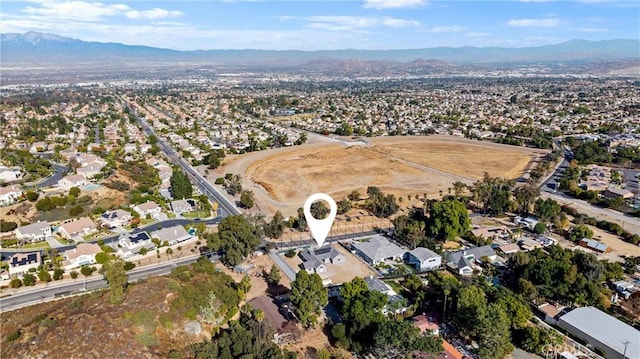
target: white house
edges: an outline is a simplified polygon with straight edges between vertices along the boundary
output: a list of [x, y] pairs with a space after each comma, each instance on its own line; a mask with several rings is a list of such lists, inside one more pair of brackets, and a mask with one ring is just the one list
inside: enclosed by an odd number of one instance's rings
[[406, 251], [401, 248], [382, 236], [375, 236], [364, 242], [357, 242], [352, 245], [355, 249], [357, 254], [370, 264], [378, 264], [383, 262], [386, 260], [401, 260]]
[[185, 229], [185, 228], [179, 225], [175, 226], [161, 229], [153, 233], [152, 236], [159, 239], [161, 242], [168, 241], [170, 245], [173, 245], [187, 240], [192, 237]]
[[0, 206], [5, 206], [10, 205], [16, 202], [19, 197], [23, 195], [23, 191], [19, 187], [15, 186], [9, 186], [7, 187], [0, 187]]
[[68, 270], [79, 267], [96, 263], [95, 256], [102, 251], [99, 245], [94, 243], [88, 243], [85, 242], [78, 244], [75, 248], [64, 251], [63, 255], [66, 259], [64, 265], [64, 269]]
[[162, 209], [156, 202], [152, 201], [146, 201], [148, 202], [136, 205], [135, 205], [131, 208], [135, 211], [143, 218], [147, 216], [147, 215], [154, 216], [158, 215], [158, 214], [162, 213]]
[[21, 253], [16, 253], [9, 257], [8, 261], [9, 269], [9, 275], [12, 277], [18, 276], [22, 276], [28, 272], [32, 268], [37, 269], [42, 263], [42, 258], [40, 252], [23, 252]]
[[83, 217], [76, 220], [61, 224], [59, 229], [60, 235], [68, 239], [72, 240], [77, 237], [81, 237], [85, 235], [90, 234], [97, 231], [97, 225], [88, 217]]
[[47, 221], [41, 221], [16, 228], [14, 233], [19, 241], [26, 242], [26, 241], [33, 242], [37, 242], [52, 238], [52, 233], [50, 225]]
[[117, 209], [112, 211], [107, 211], [102, 214], [100, 219], [102, 223], [102, 225], [108, 228], [113, 228], [120, 227], [129, 223], [132, 219], [132, 215], [128, 212], [121, 209]]
[[19, 169], [9, 168], [2, 166], [0, 166], [0, 182], [8, 182], [15, 181], [22, 178], [22, 173]]
[[78, 187], [80, 188], [85, 186], [89, 183], [88, 182], [84, 175], [78, 174], [74, 174], [76, 175], [69, 175], [64, 177], [58, 181], [58, 186], [59, 188], [67, 190], [73, 187]]
[[147, 250], [151, 250], [155, 248], [155, 243], [151, 242], [151, 238], [147, 232], [142, 231], [142, 232], [131, 233], [129, 234], [124, 234], [119, 238], [118, 245], [118, 249], [117, 254], [122, 258], [127, 258], [135, 254], [139, 253], [142, 248], [146, 248]]
[[195, 210], [196, 204], [194, 199], [182, 199], [180, 200], [176, 200], [171, 202], [171, 206], [172, 210], [176, 215], [181, 215], [179, 214], [191, 212]]
[[436, 269], [440, 267], [442, 263], [442, 257], [436, 253], [426, 248], [418, 247], [410, 251], [405, 254], [405, 262], [410, 265], [414, 266], [415, 270], [422, 272]]
[[94, 162], [86, 166], [82, 166], [82, 167], [76, 169], [76, 172], [81, 175], [85, 176], [87, 178], [92, 178], [101, 173], [101, 171], [103, 167], [103, 165]]

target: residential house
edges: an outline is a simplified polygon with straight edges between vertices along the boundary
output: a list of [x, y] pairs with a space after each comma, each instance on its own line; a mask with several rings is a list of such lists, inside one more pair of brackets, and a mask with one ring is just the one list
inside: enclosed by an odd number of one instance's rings
[[628, 199], [633, 198], [634, 194], [630, 191], [613, 187], [609, 187], [604, 191], [603, 196], [608, 199], [618, 199], [616, 198]]
[[87, 178], [92, 178], [101, 173], [103, 166], [97, 163], [93, 163], [86, 166], [81, 167], [76, 169], [76, 172], [81, 175], [85, 176]]
[[16, 236], [19, 241], [24, 242], [36, 242], [43, 241], [48, 239], [52, 239], [52, 234], [51, 227], [47, 221], [39, 221], [25, 226], [17, 227], [14, 231]]
[[264, 323], [273, 330], [273, 341], [278, 344], [285, 344], [296, 340], [299, 336], [299, 332], [295, 325], [296, 321], [293, 312], [289, 306], [284, 304], [278, 305], [275, 300], [270, 297], [265, 296], [261, 296], [255, 298], [248, 302], [248, 305], [255, 310], [260, 310], [264, 315]]
[[497, 258], [496, 253], [490, 245], [479, 247], [475, 247], [455, 252], [447, 252], [446, 257], [447, 265], [451, 268], [457, 271], [458, 274], [463, 275], [471, 275], [474, 270], [482, 270], [476, 263], [482, 260], [486, 260], [492, 262]]
[[556, 325], [559, 316], [563, 311], [565, 307], [548, 303], [545, 303], [537, 307], [538, 311], [544, 316], [543, 320], [549, 324]]
[[597, 241], [593, 239], [583, 238], [579, 243], [580, 246], [586, 248], [590, 249], [598, 253], [607, 253], [611, 252], [612, 248], [607, 245], [601, 242]]
[[19, 169], [4, 167], [6, 166], [0, 166], [0, 183], [3, 182], [10, 182], [18, 180], [22, 178], [22, 173]]
[[58, 186], [59, 188], [67, 190], [73, 187], [78, 187], [80, 188], [86, 186], [88, 183], [86, 177], [80, 174], [76, 174], [70, 175], [64, 177], [58, 181]]
[[518, 240], [517, 244], [525, 251], [531, 251], [531, 250], [543, 248], [543, 244], [541, 242], [537, 241], [532, 238], [524, 238], [519, 240]]
[[85, 242], [78, 244], [75, 248], [67, 250], [62, 253], [65, 258], [64, 267], [65, 270], [69, 270], [86, 265], [90, 265], [96, 263], [95, 256], [102, 251], [99, 245], [94, 243], [87, 243]]
[[440, 267], [442, 263], [442, 257], [436, 253], [426, 248], [422, 247], [418, 247], [410, 251], [405, 253], [404, 258], [405, 262], [410, 265], [414, 267], [417, 271], [422, 272], [436, 269]]
[[187, 240], [193, 237], [185, 229], [185, 228], [177, 224], [176, 226], [164, 228], [157, 231], [153, 232], [152, 236], [158, 239], [162, 242], [167, 241], [171, 245], [173, 245]]
[[196, 208], [196, 204], [195, 200], [191, 199], [184, 199], [180, 200], [176, 200], [171, 202], [171, 208], [174, 214], [179, 215], [184, 213], [193, 212]]
[[135, 254], [137, 254], [144, 248], [147, 250], [152, 250], [157, 246], [152, 242], [151, 237], [146, 231], [124, 234], [119, 238], [118, 245], [118, 249], [117, 254], [122, 258], [127, 258]]
[[0, 187], [0, 206], [7, 206], [13, 204], [23, 195], [23, 191], [19, 187], [15, 186], [9, 186], [7, 187]]
[[143, 218], [144, 218], [149, 215], [150, 216], [155, 216], [161, 213], [162, 213], [162, 209], [156, 202], [152, 201], [148, 201], [146, 202], [141, 204], [135, 205], [131, 208], [135, 211]]
[[403, 297], [395, 292], [391, 287], [381, 280], [377, 278], [373, 277], [369, 277], [364, 279], [367, 285], [369, 290], [377, 291], [388, 296], [388, 304], [382, 309], [382, 313], [386, 315], [391, 313], [396, 314], [400, 314], [408, 310], [408, 301]]
[[506, 255], [510, 255], [516, 253], [520, 251], [520, 247], [516, 244], [514, 243], [510, 243], [508, 244], [502, 245], [498, 247], [498, 250], [502, 252], [502, 253]]
[[464, 355], [459, 351], [451, 344], [447, 341], [443, 339], [443, 356], [438, 357], [444, 359], [463, 359]]
[[32, 268], [37, 269], [42, 263], [42, 257], [40, 252], [20, 252], [12, 255], [8, 258], [7, 262], [9, 266], [9, 274], [11, 277], [22, 276], [28, 272]]
[[357, 255], [363, 258], [364, 260], [373, 265], [381, 263], [386, 260], [401, 260], [406, 251], [394, 244], [384, 237], [378, 235], [371, 238], [367, 241], [353, 243], [352, 246], [355, 250]]
[[340, 264], [344, 262], [346, 257], [332, 247], [329, 246], [312, 250], [306, 250], [299, 253], [299, 255], [302, 260], [301, 267], [309, 273], [322, 273], [328, 270], [326, 264], [330, 263], [335, 264]]
[[71, 221], [61, 224], [59, 230], [60, 235], [70, 240], [84, 236], [92, 233], [97, 231], [97, 226], [90, 217], [82, 217], [75, 220]]
[[439, 335], [439, 325], [430, 319], [430, 318], [423, 314], [424, 315], [419, 315], [412, 317], [412, 321], [414, 326], [420, 330], [421, 334], [434, 335]]
[[121, 209], [117, 209], [112, 211], [107, 211], [102, 214], [100, 219], [102, 223], [102, 225], [108, 228], [113, 228], [120, 227], [129, 223], [132, 219], [132, 215], [128, 212]]

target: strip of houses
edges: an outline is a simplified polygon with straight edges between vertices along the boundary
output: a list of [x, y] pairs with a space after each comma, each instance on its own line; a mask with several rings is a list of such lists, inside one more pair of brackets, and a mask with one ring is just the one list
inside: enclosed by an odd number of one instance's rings
[[23, 191], [17, 186], [8, 186], [6, 187], [0, 187], [0, 206], [7, 206], [16, 203], [21, 196], [23, 196]]

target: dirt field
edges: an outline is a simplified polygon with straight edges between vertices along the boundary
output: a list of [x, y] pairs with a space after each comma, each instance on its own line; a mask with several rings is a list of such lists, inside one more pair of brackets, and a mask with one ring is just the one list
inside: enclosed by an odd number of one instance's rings
[[[338, 244], [333, 244], [332, 247], [334, 248], [345, 256], [345, 262], [340, 264], [326, 264], [328, 272], [318, 274], [324, 279], [330, 279], [333, 284], [340, 284], [350, 281], [356, 277], [367, 277], [377, 274], [372, 270], [358, 258]], [[290, 266], [296, 270], [299, 270], [302, 259], [297, 255], [292, 258], [282, 257]]]
[[429, 136], [427, 137], [410, 137], [402, 138], [402, 141], [394, 141], [389, 138], [376, 138], [372, 140], [374, 150], [384, 154], [434, 168], [449, 173], [472, 179], [480, 179], [486, 171], [492, 176], [499, 176], [511, 179], [519, 178], [530, 161], [550, 151], [539, 150], [464, 139], [456, 137], [444, 136]]
[[389, 137], [372, 139], [373, 146], [346, 146], [341, 143], [318, 143], [297, 147], [281, 148], [225, 158], [223, 166], [208, 176], [211, 181], [227, 173], [241, 174], [243, 178], [243, 188], [254, 191], [256, 208], [269, 216], [279, 209], [285, 216], [294, 215], [309, 195], [316, 192], [326, 192], [339, 201], [353, 190], [358, 190], [363, 194], [368, 186], [378, 186], [384, 191], [400, 196], [415, 195], [434, 197], [439, 195], [440, 191], [445, 193], [454, 181], [471, 183], [486, 171], [492, 175], [512, 178], [520, 176], [532, 159], [545, 152], [528, 149], [469, 140], [447, 136], [430, 136], [426, 137]]

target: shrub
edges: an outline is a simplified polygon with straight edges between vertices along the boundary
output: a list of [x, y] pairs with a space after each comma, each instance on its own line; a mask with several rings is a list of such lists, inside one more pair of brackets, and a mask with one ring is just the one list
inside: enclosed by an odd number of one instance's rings
[[127, 261], [126, 261], [124, 265], [125, 272], [126, 271], [128, 271], [135, 268], [135, 264], [133, 262]]
[[23, 285], [22, 280], [18, 278], [15, 278], [11, 280], [10, 285], [11, 288], [18, 288], [22, 286]]
[[296, 251], [293, 249], [289, 249], [285, 254], [285, 256], [289, 258], [293, 258], [296, 254]]
[[34, 275], [30, 274], [26, 274], [23, 278], [23, 282], [25, 286], [34, 286], [36, 283], [36, 278]]
[[8, 232], [12, 231], [17, 228], [17, 223], [12, 221], [8, 221], [0, 220], [0, 232]]
[[73, 270], [70, 273], [70, 277], [73, 279], [77, 279], [77, 278], [79, 274], [77, 271]]
[[27, 191], [26, 193], [26, 197], [28, 201], [33, 202], [34, 202], [39, 198], [39, 194], [37, 192], [33, 191]]
[[220, 177], [216, 178], [216, 179], [214, 183], [217, 185], [223, 185], [225, 181], [224, 179], [225, 178]]
[[7, 335], [6, 339], [5, 337], [5, 342], [8, 343], [16, 340], [21, 336], [21, 332], [18, 330], [17, 330]]

